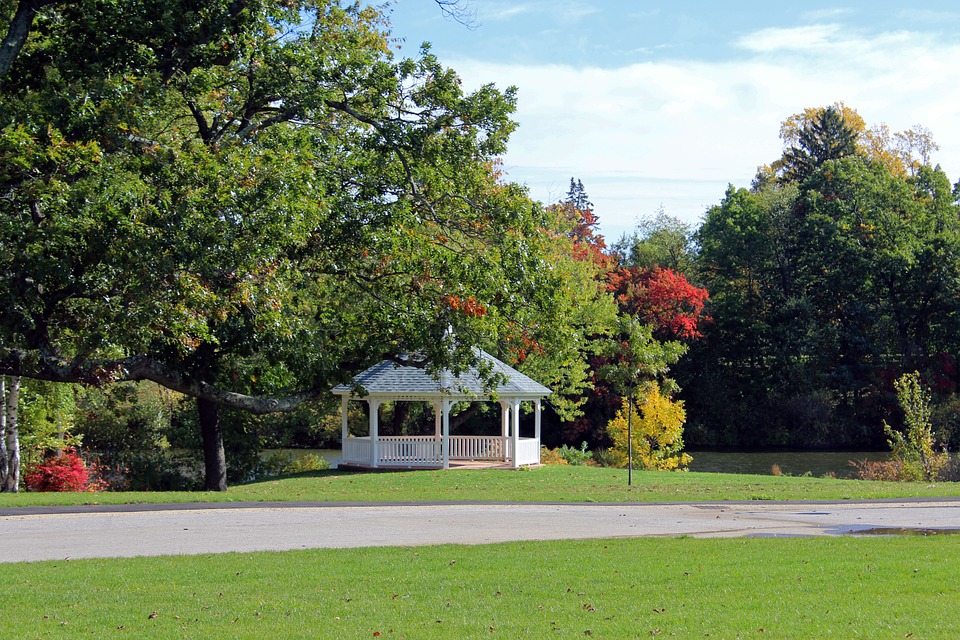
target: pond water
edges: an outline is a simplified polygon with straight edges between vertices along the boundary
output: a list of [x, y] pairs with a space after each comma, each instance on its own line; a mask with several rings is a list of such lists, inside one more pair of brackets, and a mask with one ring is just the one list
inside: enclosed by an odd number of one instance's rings
[[691, 471], [706, 472], [771, 475], [773, 465], [777, 465], [783, 475], [801, 476], [808, 473], [816, 478], [832, 474], [839, 478], [857, 478], [857, 472], [849, 461], [870, 460], [887, 460], [891, 452], [833, 451], [803, 451], [745, 452], [688, 451], [694, 460], [689, 467]]
[[[852, 460], [884, 460], [890, 457], [890, 452], [808, 451], [803, 452], [789, 451], [763, 452], [690, 451], [693, 461], [690, 466], [690, 471], [705, 472], [771, 475], [772, 466], [776, 464], [784, 475], [800, 476], [808, 473], [816, 478], [832, 474], [839, 478], [857, 478], [856, 469], [848, 463]], [[332, 462], [336, 461], [341, 455], [340, 450], [334, 449], [288, 449], [270, 451], [287, 453], [292, 457], [310, 454], [316, 454]]]

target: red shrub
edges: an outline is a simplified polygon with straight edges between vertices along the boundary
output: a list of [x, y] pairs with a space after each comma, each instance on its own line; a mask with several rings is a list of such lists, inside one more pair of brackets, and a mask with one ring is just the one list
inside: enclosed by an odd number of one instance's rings
[[26, 475], [24, 480], [29, 490], [41, 492], [53, 492], [84, 491], [88, 490], [89, 472], [80, 456], [72, 449], [63, 449], [59, 456], [50, 456]]

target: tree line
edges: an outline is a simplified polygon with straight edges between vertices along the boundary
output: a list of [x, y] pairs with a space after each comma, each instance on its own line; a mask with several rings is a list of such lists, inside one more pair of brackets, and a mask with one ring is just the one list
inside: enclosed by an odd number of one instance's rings
[[953, 187], [942, 170], [929, 164], [936, 146], [929, 131], [921, 127], [894, 134], [883, 124], [868, 128], [856, 110], [839, 103], [789, 116], [781, 129], [783, 156], [760, 168], [750, 187], [729, 187], [719, 204], [709, 208], [695, 231], [664, 222], [621, 243], [624, 260], [644, 260], [655, 249], [666, 255], [670, 246], [682, 248], [684, 273], [711, 293], [707, 311], [711, 320], [675, 370], [688, 410], [687, 440], [700, 446], [834, 448], [885, 448], [884, 422], [902, 424], [893, 381], [916, 370], [933, 396], [932, 416], [942, 445], [960, 445], [960, 404], [956, 396], [960, 350], [960, 187]]
[[[675, 421], [686, 416], [688, 442], [716, 445], [860, 445], [877, 442], [880, 422], [891, 415], [893, 378], [910, 367], [924, 370], [944, 402], [956, 384], [957, 208], [948, 180], [928, 163], [934, 144], [924, 129], [892, 134], [881, 127], [868, 130], [849, 108], [813, 109], [784, 122], [784, 156], [761, 170], [750, 189], [730, 189], [695, 232], [663, 213], [608, 248], [583, 184], [573, 178], [564, 201], [545, 207], [501, 174], [498, 163], [513, 129], [516, 89], [487, 85], [469, 94], [425, 46], [412, 58], [399, 55], [383, 11], [334, 0], [117, 3], [111, 0], [31, 2], [0, 2], [6, 32], [0, 64], [0, 375], [7, 376], [1, 468], [6, 482], [17, 476], [18, 422], [47, 425], [31, 432], [33, 456], [81, 434], [160, 464], [164, 449], [194, 448], [203, 454], [204, 488], [223, 490], [233, 464], [233, 481], [245, 478], [240, 460], [267, 442], [313, 437], [309, 425], [323, 424], [330, 388], [383, 358], [456, 373], [474, 364], [478, 345], [554, 389], [549, 440], [602, 447], [617, 439], [606, 427], [635, 402]], [[414, 429], [415, 417], [396, 410], [384, 428]], [[463, 407], [461, 423], [472, 419], [474, 408]]]

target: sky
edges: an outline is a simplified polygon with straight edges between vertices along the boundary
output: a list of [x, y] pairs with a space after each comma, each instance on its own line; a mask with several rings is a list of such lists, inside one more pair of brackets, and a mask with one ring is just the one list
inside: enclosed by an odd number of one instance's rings
[[459, 0], [473, 14], [470, 28], [444, 15], [433, 0], [395, 0], [389, 9], [393, 35], [401, 39], [400, 55], [414, 56], [425, 40], [442, 63], [456, 70], [468, 90], [488, 83], [518, 89], [517, 129], [503, 161], [508, 180], [528, 185], [531, 196], [547, 205], [565, 197], [572, 176], [583, 182], [608, 241], [613, 241], [662, 208], [664, 212], [696, 227], [707, 208], [720, 202], [728, 185], [748, 187], [758, 167], [781, 156], [780, 123], [791, 114], [841, 101], [857, 110], [869, 126], [884, 123], [897, 132], [919, 124], [929, 129], [940, 148], [932, 157], [955, 183], [960, 177], [960, 3], [949, 1], [889, 2], [885, 0], [822, 2], [727, 1], [701, 0], [650, 2], [643, 0]]

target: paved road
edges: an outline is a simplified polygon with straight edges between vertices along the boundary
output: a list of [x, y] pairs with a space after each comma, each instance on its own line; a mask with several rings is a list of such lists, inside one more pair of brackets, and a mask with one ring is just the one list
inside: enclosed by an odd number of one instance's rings
[[478, 544], [506, 541], [688, 535], [699, 537], [844, 535], [875, 529], [960, 529], [960, 500], [920, 500], [825, 503], [786, 503], [764, 502], [686, 504], [477, 504], [349, 505], [292, 503], [254, 504], [132, 505], [109, 507], [0, 508], [0, 562], [33, 561], [71, 558], [116, 557], [376, 546], [409, 546], [447, 543]]

